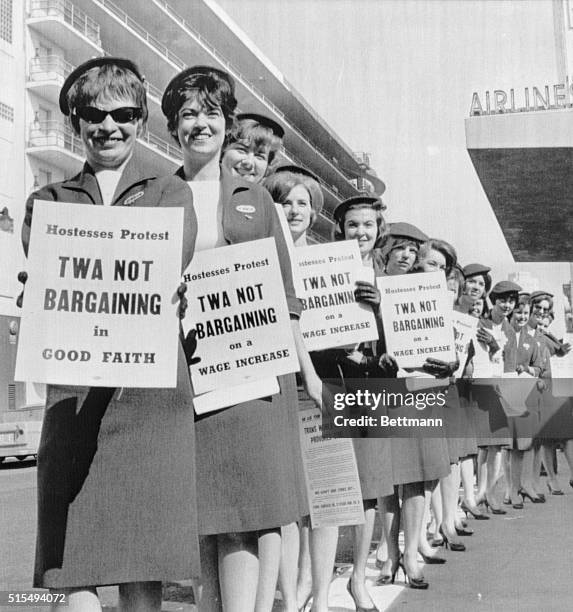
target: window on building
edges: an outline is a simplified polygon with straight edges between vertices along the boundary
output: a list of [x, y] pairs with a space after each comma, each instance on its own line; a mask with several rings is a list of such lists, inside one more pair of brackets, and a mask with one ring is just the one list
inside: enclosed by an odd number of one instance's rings
[[8, 121], [13, 122], [14, 120], [14, 109], [10, 106], [0, 102], [0, 118]]
[[13, 0], [0, 0], [0, 38], [8, 43], [12, 43], [12, 24], [13, 4]]

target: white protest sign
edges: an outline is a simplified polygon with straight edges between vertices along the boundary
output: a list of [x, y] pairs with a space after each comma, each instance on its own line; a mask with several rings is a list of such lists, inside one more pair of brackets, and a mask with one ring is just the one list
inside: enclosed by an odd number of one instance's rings
[[30, 240], [28, 272], [15, 377], [19, 380], [58, 384], [135, 387], [174, 387], [176, 382], [179, 320], [177, 314], [178, 301], [175, 297], [180, 278], [175, 262], [181, 261], [183, 210], [178, 208], [90, 206], [37, 200], [34, 205], [34, 216]]
[[299, 430], [306, 487], [308, 497], [312, 527], [357, 525], [364, 523], [363, 502], [353, 443], [351, 438], [322, 438], [322, 415], [317, 407], [299, 411]]
[[299, 367], [276, 248], [273, 237], [249, 242], [197, 252], [182, 278], [188, 285], [187, 297], [189, 304], [183, 324], [185, 336], [194, 328], [197, 333], [197, 347], [195, 355], [202, 361], [190, 367], [194, 391], [198, 394], [248, 382], [298, 371]]
[[294, 250], [293, 256], [297, 263], [296, 275], [302, 290], [299, 296], [303, 304], [303, 311], [300, 322], [301, 332], [308, 350], [313, 351], [378, 339], [378, 333], [374, 313], [371, 307], [356, 302], [354, 296], [355, 284], [360, 278], [363, 267], [357, 241], [353, 240], [341, 242], [300, 247]]
[[450, 362], [455, 361], [456, 357], [452, 321], [451, 298], [447, 288], [445, 276], [442, 271], [437, 272], [378, 277], [377, 281], [381, 294], [381, 311], [387, 350], [396, 360], [401, 368], [412, 368], [421, 367], [428, 357]]
[[478, 322], [478, 318], [468, 314], [454, 310], [452, 316], [454, 329], [455, 345], [457, 356], [461, 365], [453, 375], [460, 378], [463, 374], [464, 370], [467, 361], [470, 344], [474, 341], [477, 345], [477, 340], [475, 340]]

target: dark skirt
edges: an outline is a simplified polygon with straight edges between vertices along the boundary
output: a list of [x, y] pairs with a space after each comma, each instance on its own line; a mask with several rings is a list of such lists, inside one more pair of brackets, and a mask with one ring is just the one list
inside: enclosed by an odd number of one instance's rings
[[508, 420], [498, 393], [493, 385], [474, 385], [472, 388], [472, 397], [476, 404], [477, 408], [474, 413], [474, 421], [476, 429], [476, 439], [478, 447], [499, 446], [507, 446], [511, 445], [511, 435]]
[[[389, 428], [392, 471], [392, 481], [394, 485], [436, 480], [450, 474], [450, 462], [445, 427], [424, 428], [420, 427], [405, 428], [398, 426]], [[412, 418], [429, 418], [445, 420], [444, 413], [444, 408], [438, 406], [426, 407], [422, 412], [411, 406], [388, 407], [388, 418], [393, 419], [401, 417]]]
[[57, 588], [106, 585], [140, 581], [160, 581], [192, 578], [200, 575], [196, 519], [194, 423], [189, 377], [180, 358], [178, 389], [91, 389], [76, 387], [50, 386], [38, 455], [38, 526], [34, 586], [40, 588]]
[[196, 421], [197, 471], [197, 490], [199, 521], [199, 534], [204, 535], [254, 531], [279, 527], [297, 521], [301, 515], [300, 446], [298, 439], [298, 401], [294, 375], [279, 377], [280, 393], [268, 398], [250, 401], [205, 416]]
[[549, 379], [544, 380], [545, 388], [541, 394], [539, 411], [540, 417], [539, 427], [536, 432], [535, 437], [543, 443], [553, 443], [569, 439], [573, 439], [573, 398], [554, 395], [553, 388], [553, 381]]
[[393, 480], [391, 442], [388, 438], [368, 437], [364, 438], [354, 438], [353, 440], [363, 500], [376, 499], [393, 493]]

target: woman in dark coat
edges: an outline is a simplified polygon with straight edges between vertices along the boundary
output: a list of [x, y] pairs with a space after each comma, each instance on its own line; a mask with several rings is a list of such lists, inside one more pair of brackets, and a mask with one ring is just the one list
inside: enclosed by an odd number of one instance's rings
[[[201, 609], [217, 609], [222, 603], [223, 609], [243, 612], [254, 610], [259, 578], [258, 550], [262, 537], [280, 538], [280, 527], [291, 523], [300, 517], [296, 435], [298, 425], [295, 376], [279, 376], [280, 392], [270, 397], [250, 401], [201, 416], [196, 422], [197, 442], [197, 483], [201, 558], [204, 571]], [[207, 66], [194, 66], [176, 75], [168, 85], [162, 98], [162, 110], [167, 119], [169, 132], [182, 148], [184, 163], [176, 174], [188, 182], [194, 194], [194, 206], [198, 219], [197, 251], [269, 237], [275, 238], [303, 383], [310, 398], [317, 404], [321, 404], [322, 384], [315, 372], [302, 340], [298, 324], [301, 305], [294, 292], [289, 255], [275, 207], [268, 193], [262, 187], [233, 176], [219, 166], [225, 139], [233, 125], [235, 107], [234, 82], [229, 73]], [[263, 591], [274, 593], [280, 550], [276, 547], [275, 573], [263, 572], [270, 582]], [[256, 605], [266, 610], [266, 604], [259, 601]]]
[[[161, 580], [186, 579], [199, 575], [195, 481], [195, 451], [191, 388], [183, 351], [179, 351], [177, 387], [173, 389], [119, 389], [50, 385], [38, 456], [38, 527], [34, 587], [63, 590], [69, 593], [69, 611], [101, 610], [95, 586], [119, 584], [120, 607], [148, 611], [161, 609]], [[107, 57], [86, 61], [66, 79], [60, 97], [60, 108], [84, 143], [87, 160], [81, 173], [69, 180], [44, 187], [29, 197], [22, 234], [24, 248], [27, 253], [35, 199], [86, 205], [141, 206], [177, 206], [185, 208], [183, 266], [187, 266], [193, 251], [196, 227], [188, 185], [176, 177], [159, 178], [142, 172], [131, 159], [136, 139], [143, 130], [147, 116], [145, 88], [136, 66], [128, 60]]]

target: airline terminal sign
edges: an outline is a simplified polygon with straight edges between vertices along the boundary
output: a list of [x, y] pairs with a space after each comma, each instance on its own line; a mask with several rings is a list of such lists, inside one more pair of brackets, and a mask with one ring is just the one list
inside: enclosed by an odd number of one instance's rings
[[573, 84], [567, 76], [565, 83], [561, 83], [539, 87], [534, 86], [517, 89], [512, 88], [508, 90], [496, 89], [491, 91], [487, 90], [481, 95], [477, 92], [473, 92], [470, 110], [470, 116], [476, 116], [549, 110], [573, 108]]

